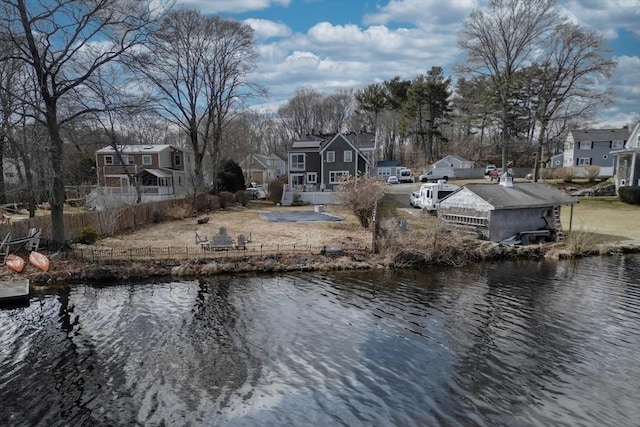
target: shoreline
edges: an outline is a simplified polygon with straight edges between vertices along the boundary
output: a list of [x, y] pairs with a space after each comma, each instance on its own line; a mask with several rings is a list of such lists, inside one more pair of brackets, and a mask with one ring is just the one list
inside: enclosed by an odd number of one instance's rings
[[98, 264], [72, 259], [59, 258], [53, 255], [51, 261], [53, 269], [47, 272], [36, 271], [2, 274], [2, 280], [24, 279], [28, 278], [33, 285], [42, 287], [83, 282], [94, 282], [136, 280], [165, 277], [170, 278], [194, 278], [233, 274], [262, 274], [317, 271], [322, 272], [332, 271], [421, 268], [429, 266], [461, 266], [486, 261], [525, 259], [542, 259], [557, 260], [595, 256], [611, 256], [634, 253], [640, 253], [640, 242], [631, 241], [592, 245], [578, 253], [571, 252], [558, 243], [521, 246], [510, 246], [487, 242], [469, 250], [457, 251], [463, 262], [457, 262], [455, 255], [450, 262], [428, 262], [418, 259], [391, 259], [382, 255], [345, 254], [335, 255], [309, 253], [305, 254], [280, 254], [226, 258], [196, 258], [188, 260], [162, 261], [146, 261], [114, 260]]

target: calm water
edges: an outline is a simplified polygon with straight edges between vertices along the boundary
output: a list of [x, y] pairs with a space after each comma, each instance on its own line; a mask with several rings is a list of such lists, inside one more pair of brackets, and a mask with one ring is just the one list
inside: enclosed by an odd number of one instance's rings
[[28, 307], [0, 311], [0, 425], [64, 425], [325, 426], [459, 426], [637, 426], [640, 419], [640, 255], [608, 258], [591, 258], [573, 262], [509, 262], [417, 273], [412, 271], [290, 275], [262, 277], [213, 278], [201, 281], [66, 287], [34, 296]]

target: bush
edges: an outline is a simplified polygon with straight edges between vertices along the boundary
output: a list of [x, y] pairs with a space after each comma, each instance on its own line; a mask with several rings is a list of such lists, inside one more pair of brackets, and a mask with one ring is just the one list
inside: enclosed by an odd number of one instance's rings
[[350, 177], [340, 184], [337, 190], [336, 198], [341, 202], [357, 217], [360, 224], [364, 229], [368, 228], [372, 220], [375, 209], [378, 202], [384, 195], [384, 184], [379, 181], [375, 178], [367, 177], [360, 177], [357, 179]]
[[158, 224], [157, 223], [161, 222], [162, 216], [159, 210], [154, 210], [152, 213], [151, 217], [152, 223]]
[[640, 186], [623, 186], [618, 189], [618, 193], [619, 199], [623, 202], [630, 204], [640, 205]]
[[275, 204], [281, 203], [284, 190], [284, 184], [278, 180], [274, 180], [269, 183], [268, 189], [269, 189], [268, 199]]
[[175, 206], [168, 209], [167, 216], [168, 218], [174, 220], [178, 220], [183, 219], [187, 217], [189, 213], [189, 209], [183, 206]]
[[600, 172], [600, 167], [596, 165], [585, 166], [585, 173], [588, 180], [588, 182], [593, 182], [599, 176]]
[[218, 195], [220, 204], [220, 208], [224, 209], [228, 206], [233, 202], [234, 198], [233, 194], [227, 191], [220, 191]]
[[550, 168], [541, 168], [539, 171], [539, 177], [546, 180], [551, 179], [554, 172], [554, 169]]
[[564, 182], [569, 183], [573, 181], [573, 180], [576, 176], [576, 172], [574, 168], [572, 167], [564, 167], [560, 168], [556, 168], [556, 174], [557, 178], [562, 179]]
[[234, 196], [236, 202], [241, 204], [244, 207], [248, 206], [248, 203], [251, 198], [251, 195], [250, 191], [243, 190], [241, 191], [237, 191]]
[[98, 238], [98, 233], [96, 229], [92, 227], [89, 226], [84, 228], [80, 231], [79, 242], [85, 244], [91, 244], [95, 243]]
[[297, 192], [296, 191], [293, 195], [291, 206], [303, 206], [308, 204], [307, 202], [303, 201], [299, 193]]

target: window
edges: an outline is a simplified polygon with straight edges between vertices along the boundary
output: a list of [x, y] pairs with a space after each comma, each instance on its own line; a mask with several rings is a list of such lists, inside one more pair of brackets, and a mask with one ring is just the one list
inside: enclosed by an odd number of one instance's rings
[[335, 152], [333, 151], [328, 151], [326, 157], [326, 159], [327, 163], [331, 163], [335, 162]]
[[612, 141], [611, 144], [611, 149], [620, 149], [624, 148], [624, 141], [620, 140], [616, 140], [618, 141]]
[[182, 162], [181, 161], [182, 159], [180, 155], [175, 155], [174, 158], [174, 162], [175, 166], [180, 166]]
[[354, 153], [350, 150], [346, 150], [348, 151], [344, 151], [344, 162], [347, 163], [352, 162], [353, 154]]
[[586, 166], [591, 165], [591, 158], [578, 158], [577, 161], [577, 166]]
[[303, 154], [291, 154], [290, 157], [290, 169], [293, 170], [304, 170], [305, 168], [305, 155]]
[[582, 150], [588, 150], [592, 149], [592, 142], [590, 141], [580, 141], [579, 145], [579, 149]]
[[125, 155], [122, 156], [123, 164], [126, 165], [134, 165], [134, 160], [133, 156]]
[[152, 163], [152, 157], [149, 155], [143, 155], [142, 157], [142, 161], [143, 165], [151, 165]]
[[315, 172], [310, 172], [308, 173], [307, 174], [307, 178], [306, 180], [308, 184], [316, 184], [317, 182], [317, 173]]
[[350, 172], [346, 171], [331, 171], [329, 174], [329, 180], [330, 184], [337, 184], [341, 182], [343, 178], [344, 177], [348, 177]]
[[110, 156], [104, 156], [104, 161], [105, 165], [113, 165], [113, 156], [108, 155]]

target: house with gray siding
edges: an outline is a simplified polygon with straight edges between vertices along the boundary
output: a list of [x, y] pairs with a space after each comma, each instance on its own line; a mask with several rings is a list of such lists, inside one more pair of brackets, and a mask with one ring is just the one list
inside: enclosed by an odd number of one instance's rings
[[559, 219], [561, 206], [577, 204], [578, 199], [550, 185], [541, 183], [522, 183], [514, 184], [510, 175], [505, 173], [501, 178], [499, 184], [468, 184], [441, 201], [438, 208], [438, 216], [449, 225], [473, 230], [484, 239], [499, 242], [517, 235], [524, 235], [530, 231], [532, 236], [537, 233], [551, 237], [559, 235], [562, 231]]
[[317, 134], [307, 135], [293, 142], [288, 154], [288, 177], [289, 187], [298, 191], [318, 191], [333, 190], [339, 183], [343, 176], [347, 175], [354, 176], [360, 173], [364, 174], [368, 172], [375, 145], [374, 135], [370, 134], [353, 132], [344, 134]]
[[598, 166], [600, 169], [599, 176], [604, 177], [609, 177], [613, 176], [614, 164], [614, 158], [612, 151], [624, 148], [625, 144], [629, 137], [629, 129], [626, 127], [618, 129], [591, 129], [573, 130], [569, 132], [564, 146], [563, 167], [574, 167], [578, 176], [586, 175], [583, 170], [589, 166]]
[[615, 183], [616, 191], [623, 186], [640, 186], [640, 121], [634, 127], [624, 147], [619, 150], [611, 151], [615, 158]]
[[447, 155], [433, 164], [431, 167], [434, 168], [446, 168], [448, 167], [456, 169], [466, 169], [474, 167], [474, 162], [455, 155]]
[[121, 200], [128, 203], [135, 198], [140, 190], [143, 202], [171, 199], [185, 196], [193, 185], [191, 181], [194, 171], [194, 162], [192, 152], [186, 149], [173, 145], [160, 144], [156, 145], [137, 145], [107, 146], [95, 151], [98, 188], [102, 196]]

